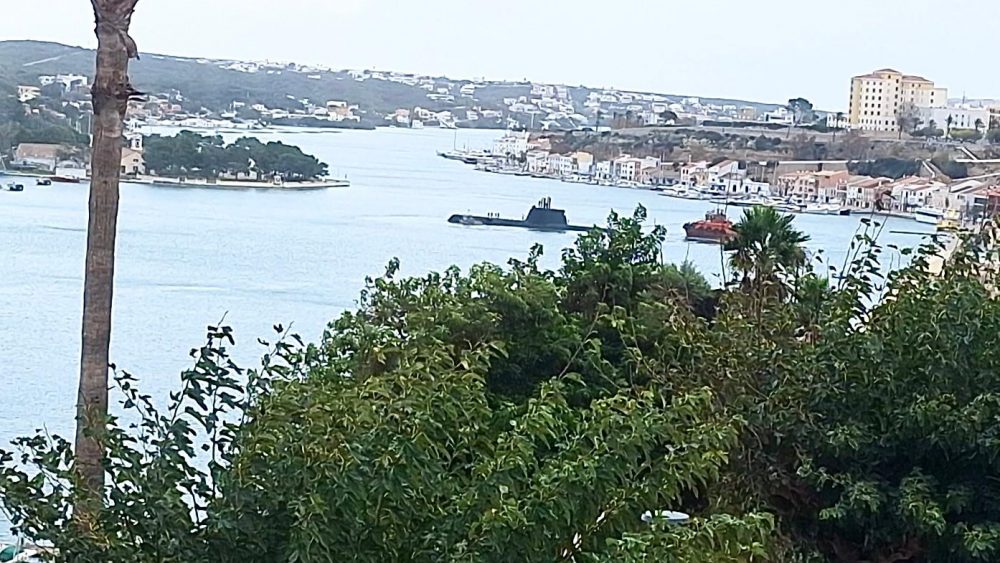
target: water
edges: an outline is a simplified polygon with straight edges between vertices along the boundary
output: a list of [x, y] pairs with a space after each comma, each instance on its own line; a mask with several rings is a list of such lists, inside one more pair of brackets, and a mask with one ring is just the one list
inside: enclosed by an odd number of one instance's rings
[[[291, 324], [302, 337], [315, 341], [328, 321], [353, 306], [366, 276], [380, 274], [391, 257], [400, 257], [403, 274], [420, 274], [455, 264], [465, 267], [480, 261], [506, 262], [509, 257], [524, 257], [534, 242], [546, 246], [545, 266], [558, 267], [559, 250], [571, 244], [575, 235], [447, 224], [446, 217], [455, 212], [493, 212], [520, 218], [535, 201], [549, 195], [574, 224], [603, 223], [610, 209], [629, 214], [640, 203], [648, 208], [651, 221], [669, 228], [665, 256], [670, 261], [690, 260], [717, 283], [722, 263], [719, 247], [684, 243], [682, 223], [701, 217], [712, 204], [661, 197], [655, 193], [482, 173], [460, 163], [438, 158], [435, 151], [452, 149], [456, 135], [450, 131], [429, 129], [326, 132], [284, 131], [261, 134], [262, 139], [293, 143], [331, 164], [331, 171], [352, 181], [352, 188], [305, 192], [182, 189], [132, 185], [122, 187], [111, 361], [141, 377], [143, 389], [162, 399], [174, 385], [192, 347], [201, 343], [205, 327], [224, 318], [237, 331], [237, 356], [247, 365], [261, 354], [256, 337], [270, 338], [274, 323]], [[87, 200], [86, 186], [61, 184], [35, 188], [29, 179], [24, 193], [0, 192], [0, 329], [4, 342], [0, 375], [0, 444], [43, 427], [52, 433], [72, 436], [78, 366]], [[794, 224], [811, 235], [810, 248], [825, 249], [832, 263], [840, 265], [860, 218], [800, 215]], [[498, 134], [490, 131], [459, 131], [458, 146], [487, 147]], [[887, 228], [926, 232], [928, 226], [894, 219]], [[889, 234], [883, 241], [904, 246], [918, 243], [919, 237]]]

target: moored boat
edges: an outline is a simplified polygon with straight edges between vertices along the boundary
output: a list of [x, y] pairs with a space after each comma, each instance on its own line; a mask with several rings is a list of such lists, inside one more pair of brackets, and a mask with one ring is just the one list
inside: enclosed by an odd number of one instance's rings
[[6, 187], [7, 191], [16, 192], [21, 192], [24, 190], [24, 186], [22, 184], [14, 183], [9, 183]]
[[936, 225], [944, 218], [945, 214], [942, 210], [930, 207], [922, 207], [914, 210], [914, 219], [918, 222], [928, 224]]
[[733, 239], [736, 235], [733, 225], [722, 211], [711, 211], [705, 214], [705, 219], [687, 223], [683, 226], [687, 240], [720, 244], [725, 243]]
[[813, 214], [818, 214], [820, 215], [829, 214], [830, 212], [829, 208], [822, 204], [806, 204], [802, 209], [802, 213]]

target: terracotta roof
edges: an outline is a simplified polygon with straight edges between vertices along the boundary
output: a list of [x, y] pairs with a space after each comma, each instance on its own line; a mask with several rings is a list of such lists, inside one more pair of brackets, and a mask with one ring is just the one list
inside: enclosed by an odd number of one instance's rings
[[904, 80], [913, 81], [917, 81], [921, 82], [932, 83], [933, 82], [921, 76], [915, 75], [904, 75], [903, 78]]

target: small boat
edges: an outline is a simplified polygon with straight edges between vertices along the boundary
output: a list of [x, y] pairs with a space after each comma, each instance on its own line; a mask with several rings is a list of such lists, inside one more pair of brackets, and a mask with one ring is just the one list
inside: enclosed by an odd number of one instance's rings
[[24, 187], [22, 184], [14, 183], [9, 183], [6, 187], [7, 191], [14, 192], [20, 192], [24, 191]]
[[0, 544], [0, 562], [23, 563], [34, 563], [43, 561], [42, 556], [46, 554], [52, 555], [52, 550], [41, 548], [36, 546], [20, 543], [15, 545], [6, 545]]
[[956, 232], [961, 230], [961, 222], [958, 213], [950, 210], [936, 223], [937, 230], [941, 232]]
[[77, 184], [81, 182], [81, 178], [72, 176], [61, 176], [57, 175], [51, 177], [51, 181], [55, 182], [64, 183], [70, 183]]
[[781, 203], [774, 206], [776, 210], [788, 213], [801, 213], [803, 210], [802, 206], [793, 203], [789, 203]]
[[802, 210], [803, 213], [812, 214], [824, 215], [831, 213], [828, 207], [822, 204], [807, 204]]
[[497, 214], [493, 213], [483, 216], [459, 214], [455, 214], [448, 218], [448, 223], [470, 226], [491, 226], [518, 227], [546, 231], [588, 231], [595, 227], [571, 225], [568, 224], [564, 210], [551, 207], [551, 198], [545, 197], [531, 208], [527, 216], [521, 220], [502, 218]]
[[51, 186], [53, 181], [47, 178], [40, 178], [36, 180], [36, 185], [39, 186]]
[[722, 211], [711, 211], [705, 214], [705, 219], [688, 223], [683, 226], [686, 236], [686, 240], [719, 244], [723, 244], [733, 239], [737, 234], [733, 228], [733, 224]]
[[944, 217], [945, 213], [939, 209], [928, 207], [922, 207], [914, 210], [914, 218], [917, 222], [935, 225], [939, 223]]

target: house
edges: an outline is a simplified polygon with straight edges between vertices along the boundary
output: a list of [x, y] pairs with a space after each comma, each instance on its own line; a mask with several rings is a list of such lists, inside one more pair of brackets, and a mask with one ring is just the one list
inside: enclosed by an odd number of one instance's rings
[[61, 156], [65, 151], [65, 146], [58, 144], [22, 143], [15, 149], [14, 160], [14, 165], [19, 167], [30, 168], [38, 168], [49, 171], [55, 171], [58, 162]]
[[707, 171], [709, 163], [705, 161], [699, 161], [697, 162], [690, 162], [685, 164], [680, 167], [680, 182], [687, 185], [703, 185], [707, 183]]
[[628, 182], [638, 182], [643, 163], [643, 159], [626, 156], [613, 160], [613, 174], [618, 180]]
[[847, 206], [858, 209], [873, 209], [876, 203], [880, 198], [880, 193], [884, 192], [883, 186], [887, 185], [893, 181], [889, 178], [881, 177], [874, 178], [866, 176], [851, 176], [844, 182], [845, 194], [845, 198], [844, 202]]
[[772, 123], [784, 125], [792, 125], [794, 121], [794, 114], [784, 107], [780, 107], [763, 115], [763, 121], [767, 123]]
[[491, 153], [496, 156], [518, 158], [527, 153], [529, 148], [528, 144], [529, 136], [528, 132], [520, 132], [510, 131], [495, 142]]
[[827, 203], [843, 201], [846, 197], [846, 183], [850, 176], [846, 170], [838, 171], [803, 171], [780, 175], [777, 180], [778, 193], [784, 197], [789, 197], [802, 202], [816, 202]]
[[672, 185], [680, 181], [680, 168], [677, 164], [668, 162], [661, 162], [657, 167], [645, 168], [641, 170], [640, 182], [644, 184], [659, 186], [666, 185]]
[[977, 204], [981, 204], [985, 194], [990, 187], [986, 181], [974, 179], [967, 179], [950, 185], [947, 190], [938, 190], [932, 197], [930, 206], [938, 209], [956, 211], [961, 215], [970, 216], [978, 216]]
[[145, 174], [145, 169], [143, 153], [126, 147], [122, 152], [121, 167], [121, 174], [126, 175], [133, 176]]
[[533, 150], [526, 153], [526, 168], [528, 172], [538, 174], [542, 173], [547, 169], [549, 155], [548, 151]]
[[594, 175], [597, 180], [609, 181], [612, 179], [613, 169], [613, 165], [612, 161], [598, 161], [594, 168]]
[[18, 100], [23, 103], [33, 100], [41, 96], [41, 91], [40, 87], [19, 85], [17, 88], [17, 92]]
[[548, 154], [547, 171], [551, 174], [561, 176], [567, 176], [572, 174], [573, 170], [573, 163], [572, 158], [566, 155], [556, 154]]
[[570, 156], [573, 162], [573, 173], [583, 176], [592, 176], [594, 173], [594, 162], [595, 160], [593, 154], [583, 151], [578, 151], [571, 154]]
[[945, 188], [944, 184], [915, 176], [910, 176], [898, 180], [889, 185], [889, 193], [891, 197], [891, 208], [900, 211], [907, 211], [917, 208], [926, 206], [933, 200], [934, 192]]
[[710, 166], [707, 169], [708, 179], [710, 184], [725, 175], [731, 175], [738, 174], [740, 170], [739, 162], [727, 159]]

